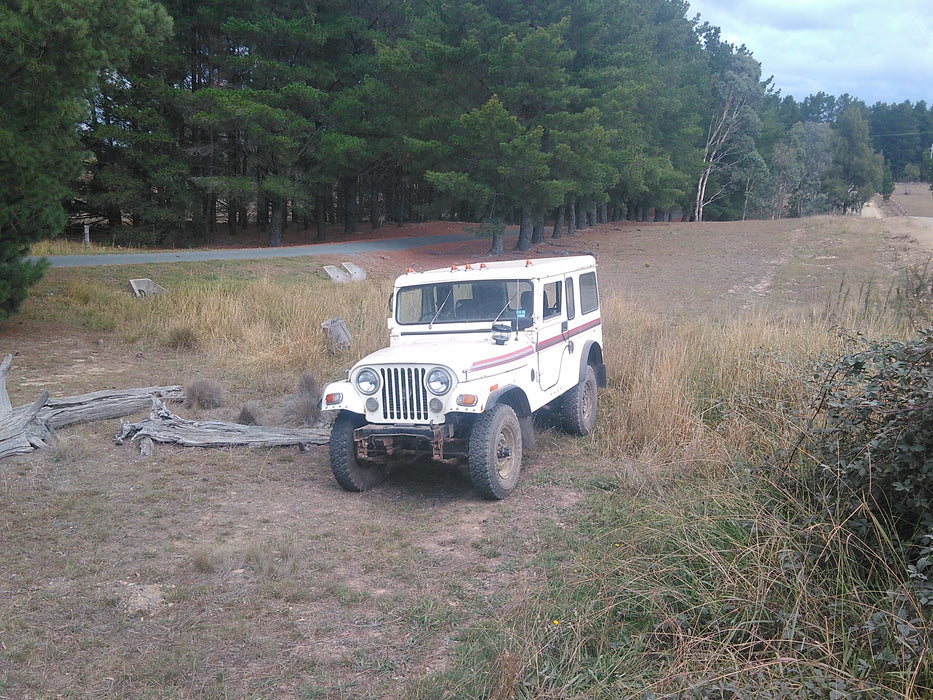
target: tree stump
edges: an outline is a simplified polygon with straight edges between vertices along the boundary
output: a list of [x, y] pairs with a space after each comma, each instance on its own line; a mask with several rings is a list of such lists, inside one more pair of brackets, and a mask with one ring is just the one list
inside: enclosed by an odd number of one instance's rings
[[348, 350], [352, 344], [352, 337], [344, 321], [339, 318], [332, 318], [323, 322], [321, 326], [328, 338], [333, 349], [340, 352]]

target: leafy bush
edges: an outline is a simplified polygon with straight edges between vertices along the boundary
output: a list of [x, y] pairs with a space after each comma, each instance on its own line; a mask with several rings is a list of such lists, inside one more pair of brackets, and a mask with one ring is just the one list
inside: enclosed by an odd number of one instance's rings
[[820, 423], [813, 429], [813, 454], [821, 467], [815, 481], [827, 509], [867, 544], [881, 551], [890, 548], [904, 559], [918, 590], [921, 605], [933, 605], [933, 583], [927, 579], [933, 572], [933, 428], [933, 327], [906, 342], [865, 342], [862, 350], [845, 355], [831, 365], [820, 402]]

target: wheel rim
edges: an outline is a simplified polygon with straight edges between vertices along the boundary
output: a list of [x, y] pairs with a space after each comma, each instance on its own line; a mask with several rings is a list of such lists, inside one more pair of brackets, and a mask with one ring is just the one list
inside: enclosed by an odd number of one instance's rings
[[504, 427], [498, 434], [495, 447], [495, 462], [496, 470], [500, 479], [507, 480], [513, 473], [515, 468], [517, 441], [514, 431], [508, 427]]
[[594, 409], [595, 397], [595, 393], [589, 381], [583, 383], [582, 413], [583, 423], [588, 424], [591, 419]]

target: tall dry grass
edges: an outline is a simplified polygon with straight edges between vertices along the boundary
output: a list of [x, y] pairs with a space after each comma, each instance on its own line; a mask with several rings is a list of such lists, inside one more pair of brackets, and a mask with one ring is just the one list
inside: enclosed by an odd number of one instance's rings
[[582, 698], [697, 698], [922, 697], [933, 691], [932, 623], [913, 596], [904, 566], [890, 551], [870, 553], [875, 563], [869, 576], [855, 562], [865, 560], [865, 547], [842, 526], [845, 513], [830, 521], [815, 519], [811, 505], [787, 485], [794, 468], [787, 458], [811, 414], [820, 363], [844, 352], [852, 336], [905, 338], [930, 317], [904, 311], [895, 294], [843, 288], [820, 308], [797, 317], [758, 309], [726, 322], [700, 318], [676, 323], [613, 294], [602, 301], [608, 386], [602, 391], [596, 439], [579, 442], [575, 459], [583, 469], [602, 473], [574, 514], [573, 527], [554, 527], [547, 533], [539, 564], [548, 574], [548, 586], [521, 599], [496, 623], [476, 626], [465, 635], [456, 664], [414, 686], [411, 697]]
[[[339, 374], [350, 361], [384, 345], [387, 340], [386, 322], [388, 297], [391, 287], [389, 280], [376, 280], [369, 284], [348, 284], [338, 286], [323, 280], [294, 281], [265, 277], [247, 283], [233, 284], [221, 282], [198, 284], [176, 290], [162, 304], [161, 327], [164, 332], [175, 326], [186, 326], [196, 329], [205, 353], [214, 361], [227, 366], [235, 372], [261, 380], [264, 375], [310, 369], [319, 376], [329, 378]], [[348, 355], [335, 354], [321, 328], [322, 322], [336, 316], [344, 319], [354, 339], [353, 347]]]
[[[353, 283], [337, 285], [319, 275], [286, 271], [281, 274], [245, 275], [179, 275], [166, 283], [170, 290], [166, 295], [138, 300], [128, 299], [125, 289], [115, 289], [107, 271], [96, 270], [86, 274], [64, 273], [46, 282], [26, 312], [44, 318], [69, 316], [81, 319], [86, 326], [114, 331], [128, 344], [157, 345], [192, 355], [192, 361], [220, 368], [228, 376], [235, 376], [258, 391], [280, 392], [294, 388], [295, 376], [309, 370], [323, 382], [336, 378], [358, 358], [388, 343], [387, 318], [391, 279], [374, 277], [365, 284]], [[334, 350], [320, 325], [333, 316], [344, 319], [353, 338], [352, 348], [344, 353]]]

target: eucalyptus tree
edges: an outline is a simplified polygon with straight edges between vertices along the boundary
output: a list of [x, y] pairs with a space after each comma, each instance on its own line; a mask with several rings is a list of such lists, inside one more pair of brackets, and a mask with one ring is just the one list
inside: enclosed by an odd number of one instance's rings
[[920, 105], [912, 105], [908, 100], [897, 105], [877, 104], [869, 109], [869, 122], [873, 149], [881, 152], [889, 163], [896, 179], [904, 179], [903, 169], [911, 163], [918, 167], [922, 160], [922, 153], [930, 149], [933, 139], [932, 125], [925, 115], [925, 105], [919, 109]]
[[833, 158], [823, 184], [833, 207], [842, 213], [860, 210], [862, 205], [876, 193], [881, 191], [884, 165], [882, 156], [872, 150], [866, 108], [862, 103], [853, 103], [839, 115], [833, 129]]
[[719, 41], [717, 32], [707, 35], [707, 49], [712, 50], [718, 65], [714, 65], [714, 83], [701, 170], [697, 183], [693, 214], [696, 221], [702, 221], [707, 206], [727, 196], [741, 178], [740, 164], [751, 158], [756, 150], [755, 142], [761, 127], [758, 111], [766, 89], [761, 80], [761, 66], [744, 47], [735, 49], [727, 43]]

